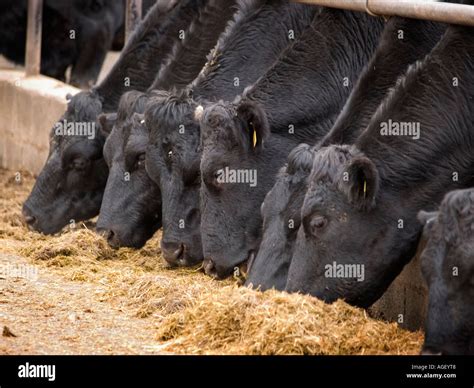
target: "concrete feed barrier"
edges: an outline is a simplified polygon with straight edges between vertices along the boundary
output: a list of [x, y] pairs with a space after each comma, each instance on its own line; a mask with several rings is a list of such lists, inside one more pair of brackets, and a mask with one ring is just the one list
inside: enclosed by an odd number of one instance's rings
[[68, 93], [75, 94], [80, 90], [51, 78], [42, 76], [26, 77], [22, 70], [9, 69], [0, 71], [0, 166], [13, 170], [27, 170], [36, 174], [40, 171], [47, 157], [49, 146], [48, 140], [50, 131], [53, 125], [61, 116], [64, 112], [66, 107], [66, 97]]

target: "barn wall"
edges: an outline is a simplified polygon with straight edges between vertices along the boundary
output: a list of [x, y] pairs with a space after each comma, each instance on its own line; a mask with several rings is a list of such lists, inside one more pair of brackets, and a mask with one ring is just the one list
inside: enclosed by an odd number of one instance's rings
[[56, 80], [42, 76], [25, 78], [23, 70], [9, 69], [11, 70], [0, 70], [0, 166], [13, 170], [27, 170], [37, 174], [41, 169], [46, 159], [49, 147], [48, 138], [52, 126], [61, 116], [64, 112], [66, 107], [66, 101], [65, 97], [67, 93], [76, 94], [79, 90]]

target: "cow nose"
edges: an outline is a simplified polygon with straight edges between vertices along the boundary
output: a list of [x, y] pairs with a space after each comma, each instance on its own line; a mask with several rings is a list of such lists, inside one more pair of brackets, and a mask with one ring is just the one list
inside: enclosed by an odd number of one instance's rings
[[173, 266], [178, 265], [183, 256], [184, 250], [184, 244], [175, 242], [163, 241], [162, 239], [161, 244], [162, 256], [167, 262]]
[[24, 220], [28, 226], [33, 226], [36, 222], [37, 221], [36, 217], [31, 214], [29, 210], [25, 208], [22, 213], [23, 213], [23, 216]]
[[119, 248], [121, 246], [120, 241], [120, 240], [117, 233], [113, 230], [109, 230], [107, 233], [106, 238], [109, 245], [111, 247], [115, 249]]
[[212, 259], [205, 259], [203, 263], [204, 272], [209, 276], [216, 278], [219, 278], [216, 267]]
[[119, 248], [120, 244], [117, 234], [111, 229], [101, 228], [97, 228], [97, 232], [105, 238], [110, 247], [115, 248]]
[[36, 221], [36, 217], [29, 215], [28, 215], [24, 217], [25, 221], [28, 225], [33, 225]]

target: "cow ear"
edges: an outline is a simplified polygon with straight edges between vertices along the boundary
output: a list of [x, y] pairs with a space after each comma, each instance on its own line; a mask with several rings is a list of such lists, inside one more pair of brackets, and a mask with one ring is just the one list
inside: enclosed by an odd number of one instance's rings
[[116, 122], [117, 118], [117, 114], [114, 112], [115, 113], [110, 113], [100, 114], [98, 118], [98, 119], [100, 126], [101, 131], [104, 135], [106, 137], [109, 135], [112, 130], [112, 129]]
[[376, 167], [370, 159], [364, 156], [357, 157], [352, 160], [346, 170], [348, 183], [347, 188], [347, 194], [351, 203], [361, 210], [368, 211], [372, 209], [375, 205], [375, 199], [377, 195], [379, 187], [379, 175]]
[[265, 111], [263, 109], [260, 105], [250, 102], [241, 102], [237, 108], [237, 115], [243, 124], [246, 132], [249, 146], [249, 148], [258, 151], [263, 148], [264, 143], [270, 134], [270, 129]]
[[423, 226], [437, 218], [439, 212], [437, 211], [432, 211], [430, 212], [422, 210], [418, 212], [417, 217], [418, 220]]

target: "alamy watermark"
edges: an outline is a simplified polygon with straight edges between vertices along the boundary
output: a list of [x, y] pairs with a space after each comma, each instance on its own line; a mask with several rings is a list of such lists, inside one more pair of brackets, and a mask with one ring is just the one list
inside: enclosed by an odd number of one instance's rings
[[37, 267], [25, 264], [14, 264], [9, 263], [5, 264], [0, 264], [0, 280], [6, 280], [14, 278], [23, 278], [32, 281], [36, 281], [39, 277], [38, 273], [38, 269]]
[[49, 381], [55, 381], [55, 375], [56, 370], [55, 365], [42, 365], [30, 364], [28, 361], [24, 364], [19, 365], [18, 370], [18, 378], [39, 378], [46, 379]]
[[337, 264], [335, 261], [331, 264], [325, 264], [325, 278], [340, 278], [353, 279], [351, 278], [357, 279], [358, 282], [361, 282], [365, 280], [365, 266], [362, 264]]
[[414, 140], [418, 140], [420, 137], [420, 122], [400, 122], [392, 121], [390, 118], [388, 121], [380, 123], [380, 134], [383, 136], [411, 136]]
[[247, 184], [251, 187], [256, 187], [257, 183], [257, 170], [253, 169], [231, 169], [228, 167], [226, 167], [217, 171], [217, 183], [232, 183]]
[[90, 140], [92, 140], [95, 138], [96, 132], [95, 122], [79, 122], [63, 120], [55, 123], [54, 128], [54, 132], [56, 136], [80, 136], [85, 137]]

